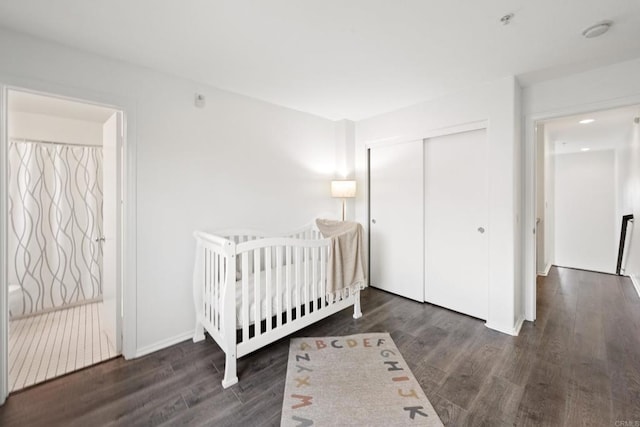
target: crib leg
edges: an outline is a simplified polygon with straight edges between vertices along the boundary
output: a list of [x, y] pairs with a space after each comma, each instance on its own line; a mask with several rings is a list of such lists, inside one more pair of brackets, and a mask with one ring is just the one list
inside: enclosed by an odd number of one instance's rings
[[222, 381], [222, 385], [225, 389], [237, 383], [238, 383], [237, 371], [236, 362], [235, 351], [232, 353], [227, 353], [225, 363], [225, 372], [224, 377]]
[[357, 319], [363, 316], [362, 315], [360, 303], [360, 291], [357, 291], [354, 296], [355, 300], [354, 305], [354, 310], [353, 319]]
[[204, 332], [204, 328], [202, 324], [199, 320], [196, 319], [195, 332], [194, 330], [193, 342], [199, 342], [204, 340], [205, 338]]

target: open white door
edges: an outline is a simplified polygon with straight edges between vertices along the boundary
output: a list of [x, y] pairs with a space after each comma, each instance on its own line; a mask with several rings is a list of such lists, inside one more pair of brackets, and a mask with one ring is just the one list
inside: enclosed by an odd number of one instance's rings
[[[0, 240], [0, 405], [4, 404], [9, 392], [8, 367], [8, 346], [9, 342], [8, 335], [8, 321], [9, 317], [8, 298], [7, 252], [7, 211], [8, 213], [7, 204], [8, 184], [7, 179], [8, 174], [4, 172], [0, 174], [0, 235], [3, 237]], [[7, 132], [6, 89], [4, 85], [0, 84], [0, 170], [6, 171], [8, 164], [6, 153], [7, 153]]]
[[117, 354], [121, 354], [121, 319], [121, 243], [122, 239], [121, 226], [122, 200], [122, 177], [121, 170], [122, 142], [122, 112], [115, 112], [103, 126], [103, 271], [103, 309], [102, 318], [104, 322], [102, 329], [107, 335], [110, 343]]
[[422, 140], [394, 145], [370, 148], [370, 276], [370, 285], [417, 301], [424, 301], [423, 272], [423, 143]]
[[425, 279], [425, 301], [482, 319], [487, 319], [488, 315], [488, 221], [488, 173], [485, 129], [429, 139], [425, 141]]

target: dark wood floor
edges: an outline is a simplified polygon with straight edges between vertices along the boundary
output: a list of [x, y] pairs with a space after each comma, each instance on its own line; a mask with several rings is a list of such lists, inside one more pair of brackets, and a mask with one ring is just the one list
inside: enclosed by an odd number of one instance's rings
[[[525, 322], [519, 337], [509, 337], [486, 328], [483, 322], [430, 305], [417, 303], [373, 289], [366, 290], [363, 296], [363, 318], [355, 321], [348, 309], [300, 332], [296, 336], [329, 336], [371, 331], [389, 331], [444, 423], [448, 425], [551, 425], [589, 425], [600, 426], [633, 425], [640, 420], [640, 300], [628, 279], [576, 270], [553, 268], [548, 277], [538, 279], [538, 320], [534, 323]], [[12, 395], [0, 410], [0, 425], [8, 426], [193, 425], [279, 425], [289, 339], [284, 339], [239, 361], [239, 384], [227, 390], [221, 388], [224, 355], [211, 340], [195, 344], [188, 341], [136, 360], [116, 359]], [[631, 421], [635, 423], [621, 424], [615, 421]]]

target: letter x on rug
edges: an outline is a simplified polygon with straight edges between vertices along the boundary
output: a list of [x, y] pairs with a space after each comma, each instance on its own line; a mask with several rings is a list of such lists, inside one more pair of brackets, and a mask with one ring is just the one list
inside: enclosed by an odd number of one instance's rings
[[441, 421], [388, 333], [368, 333], [341, 337], [291, 338], [281, 422], [281, 426], [341, 426], [345, 425], [364, 426], [443, 426]]

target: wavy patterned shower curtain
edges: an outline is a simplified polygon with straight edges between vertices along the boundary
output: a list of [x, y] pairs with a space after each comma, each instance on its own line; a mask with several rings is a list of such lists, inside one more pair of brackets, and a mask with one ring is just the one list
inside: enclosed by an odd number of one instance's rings
[[10, 317], [19, 317], [100, 298], [102, 294], [102, 255], [101, 244], [95, 240], [102, 236], [102, 147], [75, 146], [22, 140], [11, 140], [9, 146], [9, 221], [8, 234], [9, 256], [9, 285], [19, 285], [19, 291], [10, 293]]

